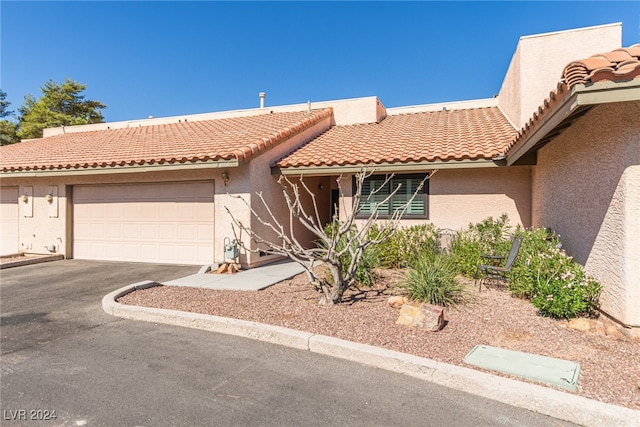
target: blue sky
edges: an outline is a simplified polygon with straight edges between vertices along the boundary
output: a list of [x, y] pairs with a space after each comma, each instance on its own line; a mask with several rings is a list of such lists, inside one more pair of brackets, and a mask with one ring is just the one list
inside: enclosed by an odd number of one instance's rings
[[619, 22], [623, 22], [623, 47], [640, 42], [640, 1], [498, 2], [427, 1], [413, 2], [180, 2], [4, 1], [0, 2], [1, 36], [1, 65], [0, 86], [8, 95], [12, 110], [17, 110], [27, 93], [40, 97], [40, 88], [49, 78], [60, 83], [67, 77], [87, 85], [86, 97], [103, 102], [109, 107], [102, 111], [107, 121], [136, 119], [258, 107], [258, 92], [267, 92], [266, 105], [279, 105], [377, 95], [386, 107], [391, 107], [491, 97], [496, 94], [520, 36]]

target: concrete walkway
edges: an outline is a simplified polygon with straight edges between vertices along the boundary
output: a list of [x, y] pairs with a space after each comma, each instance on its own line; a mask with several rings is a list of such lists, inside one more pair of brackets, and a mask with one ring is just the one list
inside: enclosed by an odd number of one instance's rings
[[203, 267], [199, 273], [163, 283], [164, 285], [193, 287], [210, 289], [227, 290], [255, 291], [263, 289], [282, 281], [295, 276], [305, 271], [301, 265], [293, 261], [285, 260], [259, 267], [241, 271], [234, 274], [215, 274], [216, 265]]

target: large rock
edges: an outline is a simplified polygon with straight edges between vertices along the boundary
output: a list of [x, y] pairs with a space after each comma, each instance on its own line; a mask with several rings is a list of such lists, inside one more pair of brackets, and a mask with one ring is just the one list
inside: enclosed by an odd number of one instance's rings
[[396, 323], [397, 324], [424, 329], [434, 332], [440, 330], [444, 324], [444, 307], [424, 303], [414, 302], [416, 303], [403, 304], [400, 310], [400, 315]]

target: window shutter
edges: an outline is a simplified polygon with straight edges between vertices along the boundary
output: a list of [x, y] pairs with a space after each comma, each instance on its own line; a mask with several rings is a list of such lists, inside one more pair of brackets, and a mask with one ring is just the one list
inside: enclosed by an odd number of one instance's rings
[[[424, 198], [421, 191], [421, 193], [417, 194], [408, 207], [406, 213], [413, 215], [424, 215]], [[406, 180], [407, 185], [408, 193], [405, 200], [408, 201], [411, 196], [416, 192], [420, 184], [421, 180], [413, 178]]]
[[370, 215], [372, 211], [373, 207], [371, 200], [367, 200], [371, 192], [372, 184], [371, 180], [365, 180], [362, 186], [361, 195], [358, 213], [361, 215]]
[[[364, 215], [370, 215], [374, 211], [376, 204], [380, 204], [378, 211], [381, 215], [388, 215], [389, 209], [389, 202], [381, 203], [389, 196], [389, 188], [388, 184], [383, 188], [380, 187], [384, 184], [385, 179], [369, 179], [364, 182], [362, 189], [362, 192], [359, 209], [359, 214]], [[376, 191], [378, 190], [376, 194], [370, 196], [372, 192]]]
[[[358, 216], [363, 217], [370, 215], [374, 210], [376, 204], [380, 204], [394, 190], [400, 185], [400, 187], [391, 200], [379, 206], [378, 212], [381, 217], [387, 217], [399, 210], [405, 205], [418, 188], [425, 175], [396, 176], [374, 195], [370, 196], [372, 192], [381, 187], [385, 181], [385, 177], [381, 176], [370, 177], [363, 184], [358, 214]], [[407, 208], [405, 214], [418, 217], [426, 217], [426, 212], [424, 188], [412, 201]]]

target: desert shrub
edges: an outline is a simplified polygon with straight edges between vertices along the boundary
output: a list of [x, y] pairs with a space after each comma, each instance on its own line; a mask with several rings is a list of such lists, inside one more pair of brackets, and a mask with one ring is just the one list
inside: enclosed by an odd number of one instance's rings
[[418, 258], [425, 256], [433, 258], [437, 251], [437, 232], [434, 224], [424, 224], [408, 227], [400, 227], [393, 232], [389, 239], [377, 246], [379, 266], [383, 268], [403, 268], [411, 266], [415, 264]]
[[464, 299], [465, 291], [463, 286], [456, 281], [456, 269], [453, 260], [450, 256], [443, 254], [438, 254], [432, 258], [426, 255], [416, 259], [415, 265], [410, 268], [408, 272], [405, 280], [401, 285], [408, 293], [411, 299], [414, 300], [444, 306], [450, 306], [462, 301]]
[[544, 228], [523, 229], [520, 225], [511, 233], [506, 214], [497, 219], [489, 218], [477, 224], [470, 224], [467, 229], [460, 231], [452, 246], [452, 252], [457, 271], [469, 277], [476, 277], [478, 264], [484, 263], [480, 255], [485, 253], [508, 254], [511, 244], [511, 234], [521, 235], [523, 239], [517, 258], [508, 276], [508, 288], [515, 296], [531, 300], [534, 306], [539, 310], [541, 315], [557, 318], [570, 318], [580, 316], [593, 316], [597, 314], [601, 285], [585, 273], [583, 268], [563, 251], [559, 236]]
[[[355, 284], [358, 286], [368, 287], [372, 286], [377, 278], [377, 276], [374, 270], [380, 263], [380, 245], [370, 245], [363, 253], [361, 261], [357, 267], [355, 274]], [[351, 254], [347, 250], [344, 255], [339, 258], [342, 265], [343, 271], [347, 270], [351, 263]], [[347, 244], [348, 236], [343, 236], [337, 243], [336, 250], [341, 251]], [[333, 227], [339, 227], [339, 223], [331, 223], [326, 226], [324, 230], [327, 235], [331, 235]], [[357, 233], [356, 227], [349, 233]], [[369, 233], [375, 233], [375, 229]]]
[[509, 281], [508, 286], [510, 291], [517, 297], [528, 299], [532, 298], [535, 288], [534, 284], [537, 282], [537, 274], [531, 267], [531, 262], [537, 258], [539, 253], [547, 253], [551, 248], [562, 247], [558, 236], [543, 228], [538, 228], [524, 229], [519, 225], [515, 232], [522, 235], [523, 239], [517, 259], [508, 275]]
[[571, 318], [581, 316], [593, 316], [597, 315], [601, 285], [585, 273], [584, 269], [562, 250], [562, 245], [558, 236], [542, 228], [525, 230], [523, 243], [518, 263], [513, 268], [509, 276], [509, 288], [517, 296], [529, 298], [542, 315], [557, 318]]
[[496, 219], [489, 217], [481, 222], [476, 224], [471, 224], [465, 229], [461, 230], [453, 241], [451, 247], [452, 255], [458, 272], [468, 277], [476, 277], [477, 273], [477, 266], [483, 263], [481, 256], [483, 254], [507, 254], [510, 248], [511, 243], [510, 234], [511, 228], [509, 225], [508, 216], [505, 214]]

